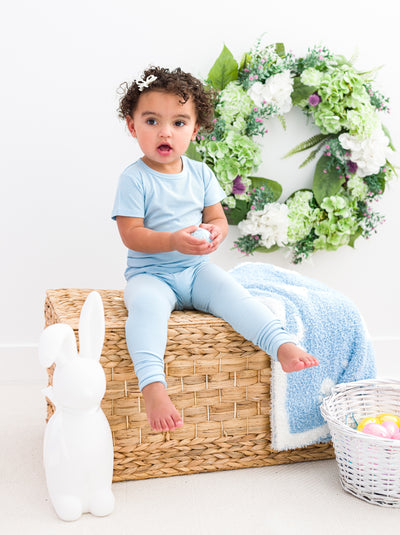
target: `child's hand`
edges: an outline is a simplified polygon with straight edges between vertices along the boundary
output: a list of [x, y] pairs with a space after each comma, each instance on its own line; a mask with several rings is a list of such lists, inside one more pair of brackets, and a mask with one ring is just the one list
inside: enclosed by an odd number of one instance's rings
[[217, 245], [214, 245], [214, 238], [210, 228], [214, 225], [200, 225], [200, 226], [208, 229], [213, 240], [210, 244], [204, 239], [199, 239], [192, 236], [191, 233], [197, 230], [198, 226], [192, 226], [182, 229], [171, 234], [171, 248], [184, 254], [197, 255], [204, 255], [214, 251]]
[[212, 252], [216, 250], [219, 246], [223, 239], [223, 236], [221, 231], [219, 227], [213, 224], [205, 224], [203, 223], [198, 226], [201, 228], [203, 228], [209, 231], [212, 242], [209, 245], [211, 246], [209, 252]]

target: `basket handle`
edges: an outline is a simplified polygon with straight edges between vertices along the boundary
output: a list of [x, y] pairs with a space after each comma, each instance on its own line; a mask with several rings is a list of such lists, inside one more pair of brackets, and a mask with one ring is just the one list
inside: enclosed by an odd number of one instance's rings
[[379, 386], [380, 385], [392, 385], [396, 387], [400, 388], [400, 380], [389, 378], [384, 378], [380, 379], [366, 379], [358, 381], [353, 382], [341, 383], [334, 386], [330, 395], [334, 394], [339, 393], [353, 389], [363, 385], [368, 386], [375, 385]]
[[323, 399], [320, 408], [321, 414], [326, 421], [329, 420], [337, 425], [341, 425], [340, 420], [330, 414], [330, 406], [336, 396], [341, 397], [340, 395], [345, 392], [348, 393], [354, 390], [358, 390], [361, 385], [367, 387], [388, 385], [400, 390], [400, 380], [394, 379], [384, 379], [366, 379], [358, 381], [337, 384], [332, 389], [331, 393]]

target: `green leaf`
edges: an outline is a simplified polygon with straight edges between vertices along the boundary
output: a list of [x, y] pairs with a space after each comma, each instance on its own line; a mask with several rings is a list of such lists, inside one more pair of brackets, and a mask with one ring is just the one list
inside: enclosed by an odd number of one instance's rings
[[345, 65], [352, 66], [351, 60], [348, 60], [345, 56], [341, 55], [335, 55], [334, 57], [334, 61], [335, 59], [337, 65], [340, 66]]
[[253, 251], [258, 252], [267, 253], [274, 252], [280, 249], [280, 247], [276, 244], [268, 248], [261, 246], [262, 247], [258, 247]]
[[324, 134], [320, 133], [313, 136], [298, 145], [289, 151], [283, 158], [286, 158], [295, 154], [301, 152], [310, 148], [320, 143], [330, 137], [331, 137], [331, 134]]
[[284, 58], [286, 54], [285, 49], [285, 47], [283, 43], [276, 43], [275, 46], [275, 51], [278, 56], [282, 58]]
[[376, 194], [379, 190], [380, 191], [384, 194], [386, 183], [385, 174], [382, 172], [378, 173], [380, 174], [374, 175], [373, 186], [373, 188], [371, 188], [368, 177], [366, 178], [366, 182], [369, 187], [370, 187], [370, 191], [372, 191]]
[[284, 130], [286, 130], [286, 120], [284, 115], [279, 115], [277, 116]]
[[271, 191], [273, 195], [273, 200], [270, 202], [274, 202], [279, 199], [282, 193], [282, 186], [276, 181], [269, 179], [258, 177], [249, 177], [252, 182], [252, 187], [255, 188], [263, 186], [267, 188]]
[[384, 65], [380, 65], [380, 66], [370, 70], [369, 71], [357, 72], [357, 74], [367, 80], [372, 81], [375, 77], [377, 72], [384, 67]]
[[298, 105], [302, 101], [309, 98], [310, 95], [314, 93], [318, 88], [310, 86], [304, 84], [300, 81], [300, 77], [295, 77], [294, 79], [293, 90], [291, 94], [291, 98], [294, 106]]
[[244, 68], [248, 68], [251, 64], [251, 56], [250, 54], [246, 52], [243, 56], [240, 63], [239, 69], [241, 72]]
[[189, 158], [193, 160], [200, 161], [202, 161], [202, 158], [200, 154], [196, 149], [196, 147], [194, 143], [192, 142], [191, 141], [185, 154], [188, 158]]
[[208, 79], [211, 83], [214, 88], [218, 90], [224, 89], [228, 83], [232, 81], [237, 80], [238, 76], [238, 65], [229, 49], [225, 45], [220, 55], [217, 59], [210, 71], [208, 75]]
[[387, 160], [386, 163], [386, 167], [389, 167], [393, 173], [397, 178], [398, 175], [397, 170], [395, 169], [399, 169], [399, 166], [392, 164]]
[[319, 144], [318, 147], [311, 152], [310, 153], [307, 158], [303, 161], [299, 167], [299, 168], [303, 168], [304, 167], [313, 160], [314, 160], [318, 153], [321, 149], [325, 143], [326, 142], [323, 142]]
[[362, 228], [359, 227], [356, 232], [352, 235], [350, 236], [350, 240], [348, 244], [350, 246], [353, 248], [356, 240], [362, 233]]
[[337, 194], [341, 186], [346, 181], [344, 177], [340, 178], [336, 169], [329, 169], [329, 157], [324, 155], [317, 161], [313, 182], [313, 186], [312, 190], [318, 205], [321, 205], [322, 201], [326, 198]]
[[396, 151], [395, 147], [393, 145], [391, 137], [389, 131], [385, 125], [381, 124], [382, 129], [387, 138], [388, 138], [389, 142], [389, 147], [394, 151]]
[[250, 207], [248, 202], [243, 200], [236, 200], [236, 208], [229, 208], [225, 212], [229, 225], [237, 225], [241, 221], [245, 219]]

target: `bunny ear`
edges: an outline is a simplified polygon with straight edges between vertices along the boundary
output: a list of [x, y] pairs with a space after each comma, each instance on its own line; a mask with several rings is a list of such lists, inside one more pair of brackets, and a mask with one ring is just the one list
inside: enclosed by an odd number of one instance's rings
[[77, 356], [77, 350], [75, 336], [72, 328], [66, 324], [58, 323], [48, 327], [42, 332], [39, 343], [39, 358], [41, 365], [47, 368], [48, 367], [55, 362], [56, 364], [61, 366], [71, 359]]
[[102, 349], [104, 341], [105, 331], [104, 309], [102, 300], [98, 292], [93, 291], [88, 296], [82, 308], [79, 323], [79, 334], [80, 356], [84, 358], [100, 359]]

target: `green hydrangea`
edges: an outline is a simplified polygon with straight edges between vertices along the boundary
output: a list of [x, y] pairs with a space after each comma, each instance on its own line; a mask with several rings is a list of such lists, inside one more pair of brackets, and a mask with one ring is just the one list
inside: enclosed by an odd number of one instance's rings
[[251, 99], [241, 85], [236, 80], [228, 84], [220, 94], [218, 105], [216, 107], [216, 112], [226, 124], [228, 128], [230, 127], [243, 134], [245, 132], [247, 125], [246, 119], [251, 112], [253, 107], [253, 104]]
[[370, 104], [370, 97], [367, 92], [366, 88], [361, 79], [359, 79], [357, 85], [353, 86], [351, 92], [347, 98], [347, 104], [349, 108], [357, 108], [361, 106]]
[[375, 110], [372, 105], [368, 103], [369, 104], [361, 104], [356, 108], [348, 111], [347, 116], [347, 120], [344, 125], [351, 135], [357, 135], [361, 137], [369, 137], [373, 131], [380, 127], [380, 120]]
[[349, 245], [351, 238], [358, 231], [359, 224], [354, 216], [355, 202], [343, 193], [335, 196], [328, 197], [321, 203], [321, 207], [326, 213], [327, 217], [319, 222], [315, 225], [315, 232], [318, 237], [314, 242], [315, 249], [335, 250], [344, 245]]
[[369, 189], [367, 185], [361, 177], [354, 175], [349, 179], [347, 183], [347, 187], [353, 199], [359, 200], [361, 201], [366, 199], [368, 194]]
[[[232, 194], [232, 182], [238, 175], [242, 177], [242, 183], [246, 185], [246, 192], [251, 181], [247, 179], [261, 163], [261, 149], [252, 139], [233, 130], [229, 130], [224, 139], [217, 141], [202, 140], [199, 144], [199, 152], [202, 153], [206, 163], [212, 167], [216, 176], [227, 195]], [[245, 198], [245, 193], [237, 198]]]
[[303, 71], [300, 77], [301, 82], [306, 85], [318, 88], [320, 85], [323, 78], [323, 73], [320, 71], [312, 67], [309, 68]]
[[318, 93], [324, 101], [335, 103], [343, 101], [344, 97], [353, 92], [354, 88], [358, 89], [363, 87], [363, 81], [355, 71], [349, 65], [344, 65], [340, 66], [337, 66], [325, 73], [321, 81]]
[[[321, 99], [321, 103], [311, 110], [316, 124], [320, 128], [322, 133], [329, 134], [335, 134], [345, 129], [354, 135], [367, 136], [378, 127], [379, 121], [375, 109], [371, 104], [370, 99], [364, 84], [364, 80], [348, 64], [331, 68], [325, 73], [320, 73], [322, 77], [318, 85], [318, 94]], [[315, 69], [309, 69], [302, 74], [302, 81], [304, 74], [311, 70], [311, 73], [306, 74], [305, 79], [316, 81]]]
[[320, 128], [322, 133], [327, 134], [331, 133], [334, 134], [342, 131], [343, 121], [341, 117], [338, 112], [341, 111], [336, 112], [335, 108], [324, 102], [318, 105], [316, 110], [314, 113], [314, 120], [316, 125]]
[[234, 196], [230, 195], [229, 195], [224, 199], [223, 203], [227, 208], [232, 209], [236, 207], [236, 200]]
[[313, 208], [310, 204], [313, 198], [313, 195], [311, 191], [297, 191], [291, 198], [287, 200], [289, 224], [288, 229], [288, 243], [293, 244], [303, 239], [309, 235], [321, 212], [318, 208]]
[[[230, 193], [229, 189], [231, 183], [240, 173], [240, 167], [239, 162], [234, 160], [230, 157], [218, 159], [214, 164], [214, 171], [220, 183], [224, 189], [226, 193]], [[225, 188], [228, 187], [228, 190]]]

